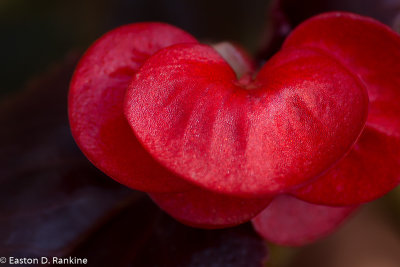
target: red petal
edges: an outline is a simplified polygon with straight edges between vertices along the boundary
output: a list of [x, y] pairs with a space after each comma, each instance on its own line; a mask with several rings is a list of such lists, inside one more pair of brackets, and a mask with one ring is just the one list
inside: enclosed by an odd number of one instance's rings
[[400, 106], [398, 103], [400, 99], [400, 36], [388, 27], [372, 19], [348, 13], [329, 13], [312, 18], [301, 25], [288, 37], [283, 48], [303, 46], [321, 50], [328, 55], [338, 60], [363, 82], [368, 91], [370, 103], [369, 114], [367, 122], [368, 126], [376, 128], [382, 132], [400, 137]]
[[309, 185], [298, 189], [293, 194], [302, 199], [309, 202], [330, 205], [343, 205], [356, 204], [372, 200], [381, 196], [397, 186], [400, 180], [400, 140], [393, 137], [383, 135], [379, 132], [369, 128], [366, 128], [362, 135], [349, 154], [330, 171], [325, 175]]
[[287, 49], [278, 54], [264, 66], [253, 83], [244, 84], [236, 80], [235, 74], [228, 64], [210, 47], [196, 44], [174, 46], [161, 50], [146, 61], [131, 84], [126, 97], [125, 113], [131, 126], [151, 154], [165, 165], [188, 180], [212, 191], [240, 196], [259, 196], [278, 192], [310, 179], [335, 163], [351, 147], [363, 128], [367, 110], [367, 99], [365, 89], [336, 61], [309, 49]]
[[106, 34], [90, 47], [81, 60], [75, 72], [70, 86], [69, 99], [69, 115], [71, 128], [74, 138], [85, 155], [100, 169], [117, 181], [130, 187], [145, 191], [175, 191], [187, 188], [189, 185], [156, 163], [140, 144], [132, 132], [123, 115], [123, 99], [128, 85], [132, 77], [146, 59], [158, 50], [169, 45], [185, 42], [197, 42], [194, 38], [181, 30], [169, 25], [160, 23], [139, 23], [120, 27]]
[[280, 245], [291, 246], [301, 246], [312, 242], [327, 235], [336, 229], [352, 212], [356, 210], [357, 206], [337, 207], [322, 206], [308, 203], [287, 195], [280, 195], [271, 202], [269, 206], [252, 220], [253, 225], [256, 231], [267, 240]]
[[347, 13], [329, 13], [311, 19], [297, 28], [286, 41], [284, 48], [302, 46], [320, 50], [339, 61], [353, 73], [364, 85], [367, 89], [370, 101], [369, 112], [365, 132], [355, 148], [341, 163], [314, 183], [295, 192], [295, 195], [310, 202], [333, 205], [351, 205], [372, 200], [385, 194], [400, 182], [400, 44], [400, 36], [381, 23], [371, 19]]
[[151, 193], [150, 196], [156, 204], [177, 220], [183, 223], [194, 227], [215, 229], [216, 228], [223, 228], [237, 225], [248, 221], [265, 208], [271, 201], [269, 198], [259, 199], [255, 198], [251, 199], [241, 198], [213, 193], [207, 190], [197, 189], [179, 193]]

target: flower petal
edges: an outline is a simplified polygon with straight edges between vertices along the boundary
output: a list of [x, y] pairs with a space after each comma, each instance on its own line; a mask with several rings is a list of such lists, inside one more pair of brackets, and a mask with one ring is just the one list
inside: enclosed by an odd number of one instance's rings
[[388, 27], [372, 19], [348, 13], [328, 13], [310, 19], [300, 26], [290, 35], [285, 43], [284, 48], [303, 46], [318, 49], [339, 61], [364, 84], [368, 92], [370, 104], [366, 127], [364, 132], [352, 151], [341, 162], [325, 175], [309, 185], [292, 193], [296, 196], [310, 202], [331, 205], [350, 205], [370, 201], [385, 194], [399, 184], [400, 180], [400, 73], [400, 36], [394, 32]]
[[195, 44], [180, 44], [161, 50], [146, 61], [133, 80], [126, 95], [125, 114], [133, 130], [149, 152], [163, 164], [189, 181], [214, 192], [248, 197], [263, 196], [280, 192], [314, 177], [327, 169], [343, 156], [355, 142], [364, 126], [367, 113], [368, 102], [365, 90], [355, 78], [335, 60], [311, 49], [286, 49], [277, 54], [262, 68], [254, 81], [238, 81], [232, 68], [211, 47]]
[[157, 205], [177, 220], [183, 223], [194, 227], [214, 229], [234, 226], [248, 221], [265, 208], [270, 203], [271, 199], [267, 198], [260, 199], [256, 198], [252, 199], [241, 198], [218, 194], [198, 188], [184, 192], [178, 193], [151, 193], [150, 196]]
[[147, 191], [165, 192], [182, 190], [191, 187], [186, 183], [165, 169], [152, 158], [141, 145], [132, 132], [123, 114], [123, 101], [126, 89], [132, 77], [147, 58], [160, 49], [176, 43], [189, 42], [197, 42], [193, 37], [179, 29], [169, 25], [160, 23], [139, 23], [120, 27], [106, 34], [90, 47], [78, 65], [71, 82], [69, 96], [69, 116], [72, 133], [80, 148], [93, 164], [117, 181], [132, 188]]
[[280, 195], [273, 200], [268, 207], [253, 219], [252, 222], [255, 229], [259, 234], [269, 241], [280, 245], [289, 246], [300, 246], [305, 245], [325, 236], [333, 231], [351, 214], [356, 210], [357, 206], [333, 207], [311, 204], [297, 199], [288, 195]]

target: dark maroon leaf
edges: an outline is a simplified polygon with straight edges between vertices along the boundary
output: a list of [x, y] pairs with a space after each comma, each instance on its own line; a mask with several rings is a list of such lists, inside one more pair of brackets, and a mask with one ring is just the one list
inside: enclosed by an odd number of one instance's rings
[[160, 211], [146, 195], [129, 189], [108, 178], [89, 163], [76, 146], [70, 133], [67, 115], [67, 94], [69, 82], [77, 57], [73, 56], [65, 62], [29, 85], [20, 93], [4, 100], [0, 105], [0, 217], [0, 256], [27, 257], [57, 256], [62, 257], [77, 256], [88, 259], [89, 266], [260, 266], [267, 255], [264, 241], [254, 232], [249, 224], [226, 230], [199, 230], [182, 225]]
[[85, 159], [75, 145], [69, 131], [66, 109], [68, 84], [77, 57], [70, 57], [64, 65], [57, 67], [42, 78], [30, 84], [22, 93], [4, 100], [0, 106], [0, 124], [2, 128], [0, 135], [0, 249], [2, 255], [19, 256], [32, 256], [65, 255], [103, 220], [111, 214], [118, 203], [136, 193], [113, 182], [98, 171]]
[[186, 266], [194, 267], [241, 266], [246, 267], [261, 266], [266, 257], [266, 247], [264, 241], [258, 237], [248, 223], [238, 227], [220, 230], [207, 230], [191, 228], [180, 224], [164, 213], [146, 197], [139, 200], [128, 207], [112, 219], [75, 251], [74, 256], [87, 258], [95, 266]]

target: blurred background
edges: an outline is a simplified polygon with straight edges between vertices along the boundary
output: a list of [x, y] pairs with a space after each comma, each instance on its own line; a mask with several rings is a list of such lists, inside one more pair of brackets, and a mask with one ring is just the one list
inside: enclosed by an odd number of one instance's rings
[[44, 256], [49, 255], [87, 257], [91, 266], [260, 266], [281, 267], [285, 266], [364, 267], [400, 267], [400, 189], [396, 189], [382, 199], [366, 205], [336, 233], [314, 244], [301, 248], [286, 248], [267, 244], [256, 235], [248, 224], [228, 230], [209, 231], [197, 230], [180, 225], [158, 210], [145, 195], [128, 189], [114, 182], [95, 169], [81, 154], [70, 136], [66, 113], [66, 100], [69, 79], [79, 56], [92, 42], [109, 30], [124, 24], [142, 21], [163, 21], [182, 28], [204, 42], [235, 41], [249, 50], [260, 64], [275, 53], [290, 30], [306, 18], [324, 11], [344, 10], [374, 17], [396, 30], [400, 31], [400, 0], [244, 0], [240, 1], [218, 0], [187, 1], [183, 0], [75, 0], [64, 1], [43, 0], [0, 0], [0, 57], [1, 61], [0, 110], [0, 256]]
[[263, 29], [267, 7], [269, 2], [264, 0], [238, 1], [221, 1], [205, 0], [201, 1], [163, 0], [82, 0], [59, 1], [45, 0], [0, 0], [0, 29], [2, 34], [1, 53], [1, 70], [3, 81], [1, 85], [2, 93], [19, 88], [25, 83], [27, 78], [40, 73], [52, 63], [62, 60], [65, 55], [72, 51], [83, 51], [96, 39], [109, 30], [124, 24], [145, 21], [163, 21], [179, 27], [189, 32], [200, 39], [209, 41], [234, 40], [254, 51], [257, 39]]

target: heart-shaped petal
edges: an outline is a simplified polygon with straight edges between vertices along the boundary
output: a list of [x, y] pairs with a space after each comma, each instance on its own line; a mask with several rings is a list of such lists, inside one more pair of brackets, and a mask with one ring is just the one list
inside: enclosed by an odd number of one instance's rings
[[123, 114], [123, 101], [126, 89], [132, 77], [147, 58], [160, 49], [176, 43], [197, 42], [194, 38], [187, 33], [170, 25], [159, 23], [138, 23], [120, 27], [108, 33], [99, 39], [84, 55], [76, 69], [70, 86], [69, 99], [69, 116], [71, 128], [74, 138], [81, 149], [91, 162], [104, 172], [119, 182], [132, 188], [147, 191], [164, 192], [177, 191], [191, 187], [187, 183], [165, 169], [152, 158], [140, 144], [132, 132]]
[[223, 228], [237, 225], [248, 221], [260, 212], [270, 203], [271, 199], [267, 198], [260, 199], [254, 198], [242, 198], [223, 195], [197, 188], [188, 191], [177, 193], [151, 193], [150, 196], [157, 205], [177, 220], [183, 223], [194, 227], [214, 229], [219, 228]]
[[297, 28], [288, 38], [284, 44], [284, 48], [303, 46], [318, 50], [335, 58], [363, 83], [367, 90], [370, 102], [369, 111], [365, 131], [353, 151], [332, 170], [311, 184], [292, 193], [300, 198], [311, 202], [332, 205], [351, 205], [373, 200], [385, 194], [400, 183], [400, 76], [400, 36], [388, 27], [372, 19], [348, 13], [328, 13], [310, 19]]
[[267, 240], [280, 245], [289, 246], [301, 246], [312, 242], [327, 235], [337, 228], [345, 219], [357, 209], [357, 206], [333, 207], [311, 204], [297, 199], [288, 195], [280, 195], [273, 200], [268, 207], [252, 220], [253, 225], [256, 231]]
[[327, 169], [343, 156], [354, 143], [364, 126], [368, 103], [365, 88], [337, 61], [319, 52], [308, 49], [286, 49], [274, 56], [260, 71], [254, 81], [247, 79], [238, 81], [232, 68], [210, 47], [197, 44], [182, 44], [163, 49], [148, 59], [132, 81], [126, 96], [125, 114], [132, 128], [148, 151], [163, 164], [189, 181], [215, 192], [240, 196], [259, 196], [281, 192], [314, 177]]

